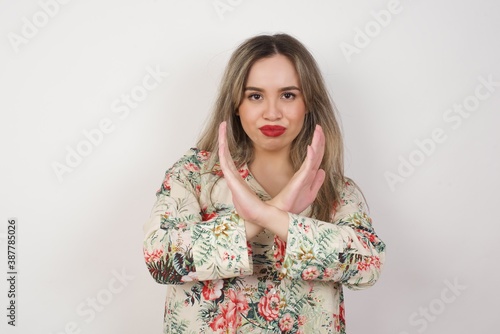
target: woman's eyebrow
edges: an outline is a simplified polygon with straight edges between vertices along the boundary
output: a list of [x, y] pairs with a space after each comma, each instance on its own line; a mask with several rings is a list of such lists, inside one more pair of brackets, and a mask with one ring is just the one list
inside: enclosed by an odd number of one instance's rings
[[296, 86], [286, 86], [288, 87], [284, 87], [279, 90], [282, 91], [296, 90], [300, 91], [300, 88]]
[[263, 89], [251, 86], [246, 86], [244, 90], [246, 91], [249, 90], [262, 92], [264, 91]]
[[[279, 91], [283, 91], [296, 90], [300, 91], [300, 88], [296, 86], [285, 86], [287, 87], [280, 88]], [[246, 86], [244, 90], [246, 91], [249, 90], [263, 92], [264, 90], [264, 89], [256, 87], [250, 86]]]

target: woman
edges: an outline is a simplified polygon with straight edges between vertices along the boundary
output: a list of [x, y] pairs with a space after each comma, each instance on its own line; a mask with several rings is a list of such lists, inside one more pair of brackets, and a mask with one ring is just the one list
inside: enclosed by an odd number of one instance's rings
[[149, 221], [145, 226], [144, 254], [149, 271], [157, 283], [168, 284], [163, 333], [345, 333], [342, 285], [352, 289], [361, 289], [373, 285], [380, 275], [385, 246], [373, 229], [362, 194], [351, 180], [343, 176], [343, 147], [341, 134], [328, 93], [313, 57], [299, 41], [286, 34], [251, 37], [233, 53], [225, 72], [212, 118], [198, 142], [197, 147], [190, 150], [167, 171]]

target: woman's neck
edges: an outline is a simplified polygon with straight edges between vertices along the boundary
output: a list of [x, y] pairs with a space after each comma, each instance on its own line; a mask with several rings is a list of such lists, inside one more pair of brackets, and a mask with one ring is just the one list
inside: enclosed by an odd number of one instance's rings
[[248, 166], [250, 171], [257, 181], [272, 198], [277, 195], [289, 181], [294, 174], [292, 163], [291, 163], [288, 150], [283, 152], [255, 152], [254, 159]]

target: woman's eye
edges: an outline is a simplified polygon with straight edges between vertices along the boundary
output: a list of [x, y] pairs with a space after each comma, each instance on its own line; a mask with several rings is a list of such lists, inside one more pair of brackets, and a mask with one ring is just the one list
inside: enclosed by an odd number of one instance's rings
[[263, 97], [259, 94], [255, 93], [253, 94], [251, 94], [247, 97], [251, 100], [259, 100]]
[[286, 99], [291, 99], [295, 98], [295, 94], [293, 93], [287, 92], [283, 94], [283, 97]]

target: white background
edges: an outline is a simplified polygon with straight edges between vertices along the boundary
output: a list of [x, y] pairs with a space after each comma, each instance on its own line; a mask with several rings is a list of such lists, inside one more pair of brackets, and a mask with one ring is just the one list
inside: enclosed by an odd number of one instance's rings
[[[3, 275], [0, 283], [1, 331], [9, 333], [161, 333], [165, 289], [150, 277], [142, 258], [142, 224], [147, 220], [166, 169], [193, 144], [212, 106], [221, 74], [232, 50], [245, 39], [259, 33], [287, 32], [302, 41], [316, 57], [341, 116], [345, 138], [347, 175], [357, 181], [366, 195], [377, 232], [387, 244], [387, 262], [380, 281], [367, 291], [346, 292], [347, 329], [349, 334], [486, 333], [497, 332], [499, 266], [496, 254], [500, 229], [498, 216], [500, 155], [500, 106], [500, 5], [496, 0], [426, 1], [402, 0], [385, 27], [375, 22], [374, 14], [387, 9], [389, 1], [262, 1], [238, 0], [174, 1], [158, 0], [68, 1], [45, 21], [39, 1], [0, 0], [0, 153], [0, 217], [1, 267], [7, 271], [7, 218], [18, 217], [18, 247], [17, 327], [7, 326], [7, 282]], [[169, 73], [126, 118], [112, 111], [111, 103], [140, 86], [149, 66]], [[109, 119], [114, 130], [104, 135], [78, 165], [58, 178], [52, 166], [56, 163], [64, 164], [68, 151], [87, 141], [83, 133], [97, 128], [102, 119]], [[467, 118], [444, 119], [454, 104], [472, 103], [481, 77], [496, 82], [487, 98], [483, 98]], [[397, 174], [401, 159], [410, 159], [417, 164], [391, 187], [385, 176], [388, 172]], [[370, 42], [349, 57], [342, 52], [341, 45], [361, 46], [359, 34], [369, 28]], [[27, 33], [26, 21], [40, 26], [17, 46], [11, 40]], [[437, 127], [446, 139], [432, 147], [428, 140]], [[426, 142], [428, 154], [418, 153], [417, 141]], [[116, 280], [118, 273], [125, 275], [122, 282]], [[93, 312], [92, 299], [98, 301]]]

